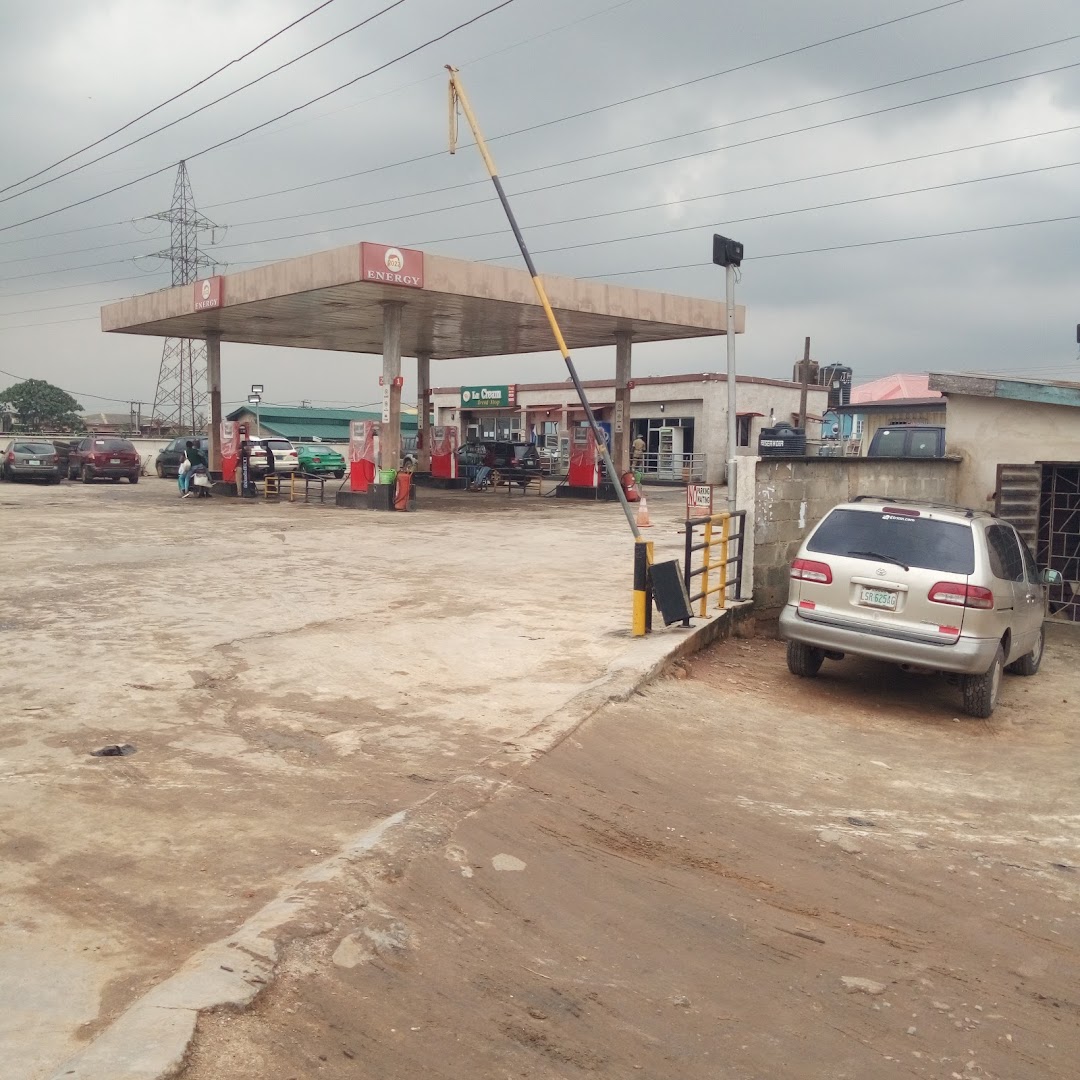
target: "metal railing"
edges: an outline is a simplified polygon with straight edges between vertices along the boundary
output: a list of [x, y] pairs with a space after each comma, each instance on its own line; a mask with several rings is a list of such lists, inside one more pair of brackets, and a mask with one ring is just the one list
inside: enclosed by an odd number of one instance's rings
[[694, 454], [646, 453], [641, 455], [631, 457], [631, 467], [633, 471], [642, 473], [645, 479], [674, 481], [682, 483], [704, 483], [707, 466], [707, 457], [706, 453]]
[[[688, 518], [685, 523], [685, 546], [684, 581], [691, 604], [699, 603], [698, 617], [707, 617], [709, 596], [717, 596], [719, 609], [725, 608], [730, 600], [741, 600], [741, 588], [746, 517], [746, 511], [724, 512], [703, 517]], [[694, 553], [704, 552], [700, 566], [693, 568]], [[693, 582], [698, 577], [702, 578], [700, 590], [694, 593]], [[702, 539], [697, 541], [695, 530], [702, 527]], [[718, 549], [718, 559], [713, 559], [714, 549]]]

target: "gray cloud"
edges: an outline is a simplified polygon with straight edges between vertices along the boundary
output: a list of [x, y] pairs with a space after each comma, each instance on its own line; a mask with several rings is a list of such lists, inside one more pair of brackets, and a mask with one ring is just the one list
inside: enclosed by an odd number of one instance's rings
[[[812, 206], [1080, 160], [1080, 132], [1068, 132], [757, 191], [726, 192], [1080, 124], [1080, 68], [793, 134], [795, 129], [1080, 61], [1080, 40], [802, 109], [791, 107], [1080, 33], [1074, 3], [1036, 0], [1022, 10], [1001, 0], [966, 0], [943, 11], [491, 144], [543, 271], [602, 275], [644, 287], [706, 295], [722, 293], [722, 277], [712, 267], [626, 275], [631, 270], [707, 262], [712, 231], [730, 232], [748, 247], [738, 299], [748, 305], [748, 333], [739, 342], [740, 366], [759, 375], [786, 375], [809, 333], [818, 359], [852, 364], [857, 379], [929, 367], [1040, 370], [1063, 378], [1078, 372], [1071, 328], [1077, 321], [1076, 221], [774, 259], [757, 256], [1076, 214], [1076, 166], [815, 211]], [[223, 227], [217, 257], [239, 267], [365, 239], [419, 244], [464, 258], [513, 257], [514, 245], [474, 149], [446, 154], [444, 62], [459, 63], [487, 133], [492, 136], [677, 83], [879, 21], [883, 6], [868, 0], [713, 2], [709, 0], [556, 0], [540, 5], [519, 1], [464, 33], [272, 127], [189, 163], [197, 201]], [[58, 2], [6, 12], [0, 52], [0, 135], [6, 150], [0, 186], [34, 171], [189, 84], [307, 9], [304, 3], [193, 2], [182, 6], [124, 0], [92, 5]], [[96, 302], [165, 285], [167, 266], [135, 257], [165, 247], [164, 230], [139, 219], [169, 205], [172, 169], [122, 192], [0, 235], [0, 367], [99, 395], [146, 399], [154, 393], [159, 343], [106, 337], [96, 328]], [[485, 7], [485, 1], [408, 0], [399, 10], [257, 87], [75, 175], [0, 205], [0, 228], [175, 162], [344, 81]], [[373, 401], [378, 395], [375, 360], [234, 347], [225, 350], [226, 396], [237, 400], [249, 381], [264, 381], [275, 400]], [[334, 5], [256, 56], [131, 130], [136, 135], [199, 106], [378, 9], [370, 2]], [[435, 380], [561, 378], [557, 355], [523, 360], [443, 364]], [[635, 362], [642, 373], [720, 368], [723, 347], [705, 342], [640, 348]], [[435, 158], [271, 198], [252, 196], [429, 154]], [[614, 358], [603, 352], [579, 357], [586, 375], [610, 374]], [[526, 190], [618, 170], [623, 174], [533, 193]], [[716, 125], [730, 126], [636, 149], [619, 149]], [[606, 212], [664, 202], [667, 206], [600, 218]], [[472, 182], [477, 185], [414, 198], [415, 193]], [[583, 247], [644, 233], [663, 235]], [[610, 156], [562, 164], [611, 149]]]

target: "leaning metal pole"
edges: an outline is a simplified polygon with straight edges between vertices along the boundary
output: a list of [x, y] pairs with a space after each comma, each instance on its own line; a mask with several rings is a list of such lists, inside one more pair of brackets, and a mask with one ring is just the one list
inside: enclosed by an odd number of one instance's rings
[[495, 166], [458, 76], [458, 70], [447, 64], [450, 80], [450, 152], [455, 154], [457, 139], [457, 106], [463, 111], [515, 237], [541, 304], [582, 406], [600, 448], [606, 471], [615, 490], [635, 540], [642, 540], [641, 534], [607, 446], [606, 439], [589, 402], [555, 315], [506, 195]]

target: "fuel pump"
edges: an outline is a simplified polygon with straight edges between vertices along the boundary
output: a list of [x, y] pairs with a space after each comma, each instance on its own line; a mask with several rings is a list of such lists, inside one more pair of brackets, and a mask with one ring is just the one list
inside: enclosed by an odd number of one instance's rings
[[456, 425], [432, 428], [431, 463], [431, 474], [433, 478], [455, 480], [458, 475], [458, 443], [459, 433]]
[[596, 489], [599, 485], [600, 475], [597, 459], [597, 446], [595, 434], [591, 426], [578, 426], [572, 430], [567, 479], [567, 484], [574, 488]]
[[355, 421], [350, 421], [349, 457], [350, 467], [350, 488], [351, 492], [366, 493], [374, 482], [376, 470], [375, 425], [372, 421]]

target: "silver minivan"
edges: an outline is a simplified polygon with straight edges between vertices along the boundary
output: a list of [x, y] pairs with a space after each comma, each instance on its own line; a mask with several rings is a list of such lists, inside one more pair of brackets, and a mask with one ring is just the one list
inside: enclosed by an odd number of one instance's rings
[[988, 718], [996, 705], [1004, 669], [1023, 676], [1037, 673], [1043, 655], [1046, 585], [1062, 580], [1056, 571], [1038, 571], [1032, 553], [1012, 525], [987, 512], [951, 506], [866, 496], [836, 507], [809, 533], [791, 567], [789, 597], [780, 619], [781, 635], [788, 641], [787, 662], [792, 673], [806, 678], [816, 675], [825, 659], [840, 659], [847, 653], [895, 663], [908, 670], [949, 672], [959, 675], [965, 713]]

